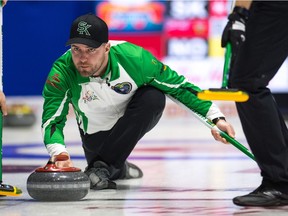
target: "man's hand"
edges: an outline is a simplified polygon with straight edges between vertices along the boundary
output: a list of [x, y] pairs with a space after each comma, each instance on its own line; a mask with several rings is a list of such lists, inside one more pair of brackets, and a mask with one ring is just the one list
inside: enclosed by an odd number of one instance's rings
[[8, 0], [2, 0], [2, 6], [3, 8], [6, 4]]
[[5, 94], [1, 91], [0, 92], [0, 106], [3, 114], [5, 117], [8, 113], [7, 109], [6, 100]]
[[[216, 125], [219, 129], [227, 133], [230, 137], [235, 138], [235, 133], [234, 129], [231, 124], [230, 124], [224, 120], [222, 120], [222, 119], [218, 121]], [[217, 130], [213, 129], [212, 128], [211, 132], [215, 140], [219, 141], [225, 144], [229, 144], [228, 143], [224, 138], [220, 136], [220, 134]]]
[[68, 160], [62, 161], [56, 161], [55, 165], [59, 168], [66, 167], [73, 167], [73, 164], [71, 160], [70, 161], [70, 157], [68, 153], [67, 152], [63, 152], [59, 154], [62, 155], [66, 155], [68, 156]]
[[236, 6], [233, 11], [228, 17], [228, 22], [223, 32], [221, 41], [221, 45], [223, 48], [226, 47], [227, 43], [231, 43], [232, 49], [232, 55], [231, 64], [233, 65], [239, 49], [246, 39], [246, 32], [245, 34], [246, 28], [246, 24], [248, 20], [249, 14], [249, 10], [243, 7]]

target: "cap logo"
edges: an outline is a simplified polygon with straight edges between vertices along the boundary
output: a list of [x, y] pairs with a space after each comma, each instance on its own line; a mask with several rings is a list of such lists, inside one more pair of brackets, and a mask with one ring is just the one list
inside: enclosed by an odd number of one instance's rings
[[78, 23], [78, 26], [77, 30], [81, 35], [85, 33], [87, 36], [90, 36], [90, 34], [88, 30], [89, 27], [90, 29], [91, 25], [90, 25], [86, 22], [82, 21]]

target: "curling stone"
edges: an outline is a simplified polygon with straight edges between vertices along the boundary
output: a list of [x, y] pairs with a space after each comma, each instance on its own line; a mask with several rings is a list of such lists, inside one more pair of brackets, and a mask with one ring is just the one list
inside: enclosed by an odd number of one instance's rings
[[36, 121], [36, 116], [31, 107], [27, 105], [21, 104], [12, 104], [14, 105], [7, 106], [8, 111], [8, 115], [3, 118], [3, 124], [4, 126], [13, 127], [23, 127], [32, 126]]
[[27, 190], [30, 196], [36, 200], [43, 201], [75, 201], [79, 200], [83, 198], [88, 194], [90, 187], [90, 181], [87, 175], [81, 171], [81, 169], [74, 167], [68, 167], [60, 168], [56, 166], [56, 161], [63, 161], [68, 159], [68, 156], [64, 155], [57, 155], [51, 160], [49, 160], [46, 166], [38, 168], [28, 177], [27, 182]]

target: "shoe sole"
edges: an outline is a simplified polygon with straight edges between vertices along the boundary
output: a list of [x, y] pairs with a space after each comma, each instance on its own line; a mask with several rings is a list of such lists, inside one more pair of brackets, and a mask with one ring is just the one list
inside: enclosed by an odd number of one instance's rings
[[112, 189], [117, 189], [117, 186], [115, 182], [108, 181], [100, 185], [95, 184], [97, 185], [95, 185], [90, 187], [90, 189], [97, 190]]
[[245, 202], [241, 201], [238, 201], [233, 199], [233, 203], [236, 205], [241, 206], [251, 206], [262, 207], [277, 206], [281, 206], [288, 205], [288, 201], [278, 200], [274, 200], [263, 202], [253, 202], [253, 203], [250, 201]]
[[[134, 164], [127, 161], [128, 169], [126, 172], [127, 172], [124, 178], [122, 179], [134, 179], [141, 178], [143, 177], [143, 173], [141, 169]], [[139, 171], [139, 176], [135, 177], [129, 174], [129, 169], [134, 169]]]

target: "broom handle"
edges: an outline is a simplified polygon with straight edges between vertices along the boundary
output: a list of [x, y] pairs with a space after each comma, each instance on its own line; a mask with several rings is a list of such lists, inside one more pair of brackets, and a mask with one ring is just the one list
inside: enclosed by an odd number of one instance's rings
[[253, 154], [244, 146], [236, 140], [230, 136], [225, 132], [224, 132], [221, 130], [213, 123], [205, 117], [197, 112], [192, 110], [192, 112], [197, 119], [198, 119], [208, 127], [211, 129], [215, 129], [219, 132], [222, 137], [226, 139], [226, 141], [230, 143], [241, 151], [249, 157], [255, 161], [255, 158]]
[[224, 65], [222, 81], [222, 88], [226, 89], [228, 86], [228, 80], [230, 68], [231, 60], [231, 55], [232, 47], [229, 41], [226, 46], [225, 56]]

